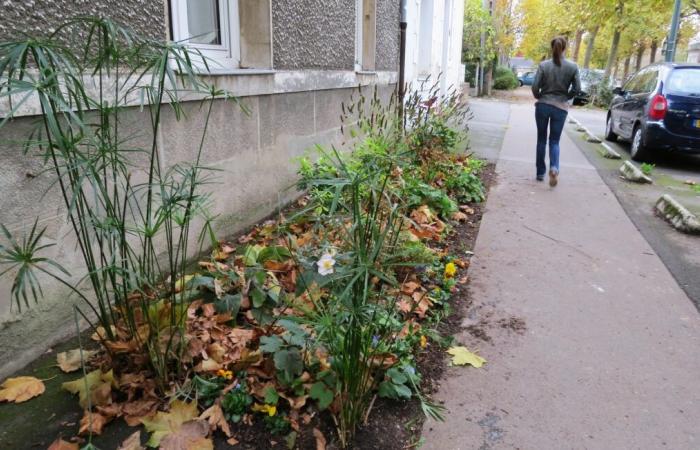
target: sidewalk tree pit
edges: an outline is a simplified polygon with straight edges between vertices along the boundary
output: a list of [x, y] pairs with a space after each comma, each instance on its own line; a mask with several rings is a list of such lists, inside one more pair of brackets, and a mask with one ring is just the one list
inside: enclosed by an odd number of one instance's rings
[[[456, 152], [469, 110], [456, 93], [439, 99], [435, 82], [425, 103], [416, 92], [406, 97], [402, 124], [398, 119], [398, 99], [381, 102], [376, 92], [357, 91], [342, 107], [343, 131], [353, 152], [318, 147], [299, 163], [299, 188], [306, 194], [276, 220], [264, 222], [233, 242], [218, 241], [212, 230], [208, 194], [216, 173], [200, 164], [213, 101], [227, 99], [233, 108], [241, 107], [232, 95], [207, 84], [197, 75], [192, 52], [182, 45], [143, 39], [107, 20], [86, 18], [70, 21], [48, 39], [0, 44], [0, 90], [15, 100], [14, 108], [37, 97], [44, 113], [36, 132], [27, 137], [27, 155], [40, 155], [55, 176], [84, 261], [86, 277], [79, 284], [59, 263], [42, 257], [42, 230], [37, 224], [28, 237], [13, 236], [5, 227], [0, 259], [14, 278], [11, 293], [17, 308], [27, 308], [42, 295], [39, 275], [56, 279], [82, 300], [75, 312], [90, 324], [93, 342], [58, 357], [61, 369], [79, 375], [63, 386], [85, 410], [77, 432], [88, 440], [118, 418], [149, 433], [147, 446], [169, 448], [184, 439], [200, 448], [212, 448], [215, 433], [236, 444], [235, 428], [262, 422], [270, 434], [292, 443], [319, 412], [333, 419], [340, 447], [349, 447], [358, 425], [370, 415], [375, 395], [399, 400], [417, 397], [425, 414], [439, 420], [445, 411], [423, 395], [414, 356], [442, 342], [435, 326], [449, 310], [451, 291], [462, 281], [468, 262], [430, 247], [450, 233], [449, 220], [469, 221], [468, 204], [485, 200], [479, 175], [484, 162]], [[129, 136], [120, 135], [119, 122], [134, 98], [140, 98], [151, 119], [149, 132], [156, 136], [163, 108], [172, 108], [179, 118], [183, 94], [199, 93], [206, 119], [196, 161], [162, 170], [157, 140], [136, 152]], [[43, 391], [40, 380], [8, 380], [0, 391], [0, 400], [26, 401]], [[193, 272], [191, 262], [205, 248], [213, 248]], [[86, 86], [85, 73], [94, 73], [98, 89]], [[79, 50], [69, 43], [73, 36], [87, 36]], [[316, 443], [325, 445], [327, 437], [314, 428]], [[138, 430], [130, 438], [131, 445], [141, 439]], [[132, 161], [138, 153], [141, 166]]]

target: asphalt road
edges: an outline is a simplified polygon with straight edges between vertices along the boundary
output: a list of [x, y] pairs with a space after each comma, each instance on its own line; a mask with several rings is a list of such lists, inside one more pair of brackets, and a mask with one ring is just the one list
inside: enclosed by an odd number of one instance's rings
[[[674, 154], [660, 155], [656, 160], [652, 175], [654, 185], [635, 185], [621, 179], [617, 170], [622, 162], [601, 158], [596, 149], [597, 144], [587, 143], [572, 124], [567, 124], [567, 133], [586, 156], [615, 195], [627, 214], [641, 233], [660, 257], [681, 287], [700, 310], [700, 236], [690, 236], [678, 232], [654, 214], [653, 205], [658, 198], [665, 193], [669, 193], [676, 198], [695, 214], [700, 216], [700, 195], [694, 193], [685, 181], [693, 181], [700, 184], [700, 156]], [[582, 108], [575, 108], [570, 111], [570, 116], [574, 117], [591, 132], [602, 139], [604, 135], [606, 112], [601, 110]], [[629, 159], [629, 144], [624, 142], [608, 144], [622, 155], [623, 159]]]

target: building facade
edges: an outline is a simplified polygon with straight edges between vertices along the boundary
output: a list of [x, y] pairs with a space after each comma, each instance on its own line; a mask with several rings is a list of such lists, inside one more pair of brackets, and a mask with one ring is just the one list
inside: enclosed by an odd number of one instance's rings
[[464, 17], [464, 0], [406, 0], [406, 18], [407, 26], [405, 79], [416, 89], [427, 80], [436, 80], [440, 78], [440, 92], [443, 96], [452, 88], [460, 89], [461, 85], [464, 81], [464, 66], [461, 61], [463, 25]]
[[[84, 15], [108, 17], [147, 37], [187, 42], [215, 61], [207, 80], [238, 95], [251, 112], [246, 115], [231, 102], [218, 101], [214, 107], [205, 144], [205, 164], [219, 169], [218, 184], [213, 187], [214, 212], [219, 215], [216, 230], [222, 236], [234, 234], [271, 214], [275, 209], [299, 195], [293, 187], [296, 177], [296, 159], [316, 144], [328, 145], [341, 142], [340, 125], [341, 105], [359, 85], [376, 85], [381, 96], [388, 98], [396, 87], [399, 56], [399, 2], [395, 0], [47, 0], [15, 1], [0, 3], [0, 43], [26, 35], [46, 35], [68, 18]], [[24, 137], [40, 110], [26, 107], [0, 131], [0, 223], [21, 236], [38, 216], [40, 225], [47, 227], [46, 244], [54, 244], [45, 255], [61, 262], [73, 273], [82, 266], [59, 194], [52, 188], [53, 178], [42, 171], [40, 160], [24, 158], [16, 142]], [[0, 278], [0, 378], [23, 366], [54, 343], [74, 333], [72, 306], [75, 300], [58, 284], [45, 284], [44, 299], [21, 314], [11, 308], [10, 287], [11, 277]], [[157, 136], [164, 166], [194, 159], [203, 121], [198, 102], [184, 105], [190, 120], [176, 121], [173, 112], [167, 112]], [[149, 115], [134, 108], [125, 125], [135, 130]], [[0, 103], [0, 117], [7, 115], [8, 105]], [[443, 48], [436, 42], [436, 53]]]

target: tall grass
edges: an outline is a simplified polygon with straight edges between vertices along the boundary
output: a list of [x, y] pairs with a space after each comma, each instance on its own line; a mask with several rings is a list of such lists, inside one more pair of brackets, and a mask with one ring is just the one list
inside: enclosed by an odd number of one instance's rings
[[[29, 102], [38, 102], [41, 112], [39, 125], [24, 142], [24, 154], [42, 157], [48, 169], [54, 174], [85, 269], [85, 281], [90, 293], [83, 293], [83, 283], [69, 283], [66, 269], [36, 254], [44, 248], [38, 242], [44, 231], [33, 227], [30, 238], [17, 239], [3, 228], [10, 247], [0, 247], [1, 262], [16, 270], [11, 292], [18, 308], [29, 306], [29, 300], [42, 295], [38, 275], [42, 272], [62, 282], [84, 301], [80, 313], [97, 330], [99, 326], [104, 345], [112, 355], [143, 352], [163, 390], [180, 369], [187, 290], [177, 285], [194, 248], [192, 227], [197, 220], [209, 228], [208, 199], [200, 188], [212, 178], [208, 169], [201, 164], [210, 115], [215, 99], [228, 97], [227, 93], [206, 84], [199, 76], [190, 51], [182, 44], [144, 39], [109, 20], [85, 17], [68, 21], [48, 37], [0, 43], [0, 99], [9, 99], [11, 110], [0, 123], [0, 127], [13, 125], [13, 114]], [[192, 162], [166, 168], [160, 156], [159, 135], [165, 108], [171, 108], [177, 121], [184, 118], [182, 103], [188, 95], [201, 99], [205, 121]], [[126, 115], [134, 112], [136, 105], [149, 115], [142, 132], [150, 144], [139, 148], [135, 137], [124, 124]], [[79, 42], [71, 36], [88, 36]]]

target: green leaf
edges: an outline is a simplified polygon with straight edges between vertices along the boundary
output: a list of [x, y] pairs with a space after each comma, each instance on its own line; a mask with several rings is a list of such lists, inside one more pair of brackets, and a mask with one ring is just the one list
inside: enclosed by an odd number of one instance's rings
[[303, 361], [298, 348], [290, 348], [288, 349], [280, 350], [275, 353], [273, 358], [277, 369], [284, 372], [290, 377], [294, 377], [302, 373], [303, 369]]
[[232, 295], [230, 294], [225, 294], [222, 298], [214, 302], [215, 308], [218, 313], [230, 312], [235, 319], [239, 311], [241, 301], [242, 297], [240, 293]]
[[277, 336], [264, 336], [260, 338], [260, 344], [259, 349], [266, 353], [274, 353], [278, 351], [283, 347], [284, 343], [282, 339]]
[[319, 409], [322, 410], [326, 409], [332, 402], [334, 398], [334, 393], [325, 383], [321, 382], [317, 382], [312, 385], [309, 393], [310, 397], [318, 401]]
[[403, 384], [405, 383], [409, 380], [406, 376], [400, 369], [393, 367], [388, 370], [386, 374], [395, 384]]
[[289, 250], [285, 247], [281, 246], [272, 246], [263, 248], [257, 256], [257, 263], [263, 263], [268, 260], [272, 260], [282, 262], [287, 259], [291, 257]]
[[251, 295], [253, 305], [256, 309], [262, 307], [267, 297], [265, 293], [256, 288], [252, 290]]
[[265, 393], [264, 400], [266, 404], [275, 405], [277, 404], [279, 399], [279, 395], [276, 390], [272, 387], [268, 387], [265, 391]]
[[412, 395], [412, 391], [406, 386], [402, 384], [396, 384], [390, 381], [383, 381], [379, 387], [378, 394], [383, 397], [394, 399], [410, 399]]
[[260, 253], [264, 248], [260, 245], [256, 245], [252, 246], [246, 246], [243, 256], [243, 263], [247, 266], [254, 266], [258, 262], [258, 258]]

